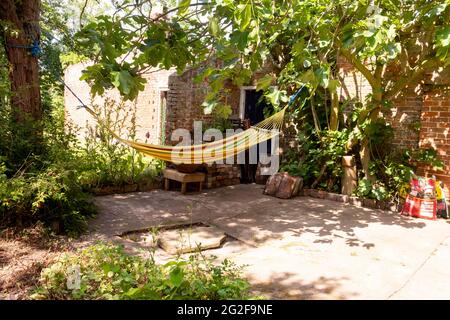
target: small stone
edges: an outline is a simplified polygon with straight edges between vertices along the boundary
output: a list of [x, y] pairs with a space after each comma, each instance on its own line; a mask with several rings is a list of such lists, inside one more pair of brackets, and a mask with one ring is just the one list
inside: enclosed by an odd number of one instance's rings
[[360, 198], [352, 196], [351, 198], [350, 196], [349, 203], [358, 207], [362, 207], [363, 206], [363, 202]]

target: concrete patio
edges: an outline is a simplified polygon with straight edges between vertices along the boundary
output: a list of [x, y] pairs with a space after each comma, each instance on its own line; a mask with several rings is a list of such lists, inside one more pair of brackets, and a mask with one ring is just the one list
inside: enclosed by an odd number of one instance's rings
[[[205, 251], [222, 259], [226, 257], [237, 263], [246, 265], [245, 274], [256, 292], [270, 298], [311, 299], [450, 299], [450, 224], [445, 220], [431, 221], [404, 217], [394, 213], [357, 207], [327, 200], [305, 197], [283, 200], [263, 195], [261, 185], [238, 185], [224, 188], [208, 190], [200, 194], [183, 195], [175, 191], [154, 191], [97, 197], [96, 201], [101, 213], [90, 223], [90, 232], [86, 240], [101, 239], [122, 242], [131, 250], [139, 249], [136, 244], [119, 236], [130, 231], [149, 229], [153, 227], [199, 222], [219, 228], [237, 240], [227, 242], [222, 248]], [[169, 257], [159, 248], [155, 254], [162, 260]]]

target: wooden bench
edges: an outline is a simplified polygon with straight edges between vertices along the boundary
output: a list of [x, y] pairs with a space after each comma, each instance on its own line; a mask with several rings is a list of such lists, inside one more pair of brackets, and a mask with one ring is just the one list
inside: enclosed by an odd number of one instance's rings
[[165, 169], [164, 171], [165, 185], [165, 190], [169, 190], [170, 184], [170, 180], [181, 182], [181, 191], [183, 194], [186, 193], [186, 184], [196, 182], [194, 183], [199, 183], [199, 192], [203, 191], [202, 190], [202, 185], [205, 180], [205, 174], [203, 173], [198, 172], [192, 173], [182, 173], [176, 170], [172, 169]]

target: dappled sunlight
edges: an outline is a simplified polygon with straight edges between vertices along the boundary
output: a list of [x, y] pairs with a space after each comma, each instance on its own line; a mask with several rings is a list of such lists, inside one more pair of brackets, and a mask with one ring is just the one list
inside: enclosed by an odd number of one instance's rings
[[[142, 230], [149, 233], [152, 227], [157, 227], [161, 230], [195, 224], [215, 227], [227, 235], [227, 240], [219, 247], [204, 251], [205, 255], [218, 257], [218, 261], [228, 258], [240, 265], [247, 265], [246, 275], [256, 291], [274, 298], [296, 299], [347, 298], [358, 298], [365, 287], [376, 287], [386, 296], [391, 293], [378, 282], [377, 277], [387, 277], [389, 273], [396, 273], [399, 283], [425, 253], [433, 249], [440, 234], [448, 233], [449, 224], [415, 219], [391, 212], [354, 206], [334, 201], [308, 197], [299, 197], [283, 200], [262, 194], [262, 187], [258, 185], [237, 185], [233, 189], [225, 188], [204, 191], [205, 195], [180, 196], [177, 192], [153, 192], [122, 195], [119, 201], [115, 196], [97, 197], [96, 202], [102, 210], [97, 219], [91, 222], [91, 231], [96, 225], [98, 238], [109, 239], [114, 235], [136, 230]], [[190, 238], [190, 229], [172, 233], [172, 241], [195, 244], [196, 240]], [[136, 253], [148, 247], [144, 240], [136, 241], [121, 239], [117, 240]], [[157, 261], [168, 262], [173, 255], [158, 247], [155, 253]], [[208, 237], [200, 229], [197, 237]], [[410, 246], [413, 240], [415, 244], [413, 253]], [[358, 288], [354, 293], [347, 288]], [[368, 269], [372, 273], [367, 281]], [[418, 234], [417, 229], [426, 229]], [[377, 266], [369, 268], [374, 262]]]
[[308, 281], [299, 279], [298, 274], [287, 272], [280, 273], [273, 273], [264, 280], [258, 279], [249, 274], [247, 278], [252, 285], [253, 290], [256, 294], [260, 294], [269, 299], [346, 299], [351, 298], [356, 294], [352, 293], [347, 293], [337, 292], [342, 281], [347, 280], [346, 278], [338, 278], [320, 277], [311, 281]]

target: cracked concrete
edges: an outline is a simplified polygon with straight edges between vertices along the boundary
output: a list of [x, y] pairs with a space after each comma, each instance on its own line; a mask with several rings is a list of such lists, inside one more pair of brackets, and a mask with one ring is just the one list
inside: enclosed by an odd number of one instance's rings
[[[208, 190], [200, 194], [181, 195], [177, 192], [156, 191], [96, 197], [100, 213], [91, 223], [87, 242], [97, 239], [112, 240], [124, 243], [131, 250], [140, 249], [139, 244], [117, 237], [126, 232], [182, 223], [203, 223], [215, 226], [238, 240], [227, 243], [221, 248], [204, 252], [216, 255], [219, 259], [230, 258], [237, 263], [247, 265], [245, 273], [256, 292], [270, 298], [315, 299], [450, 299], [450, 249], [450, 224], [445, 220], [431, 221], [404, 217], [394, 213], [357, 207], [332, 201], [305, 197], [283, 200], [263, 195], [261, 185], [239, 185], [218, 189]], [[155, 256], [162, 261], [171, 258], [158, 249]]]

